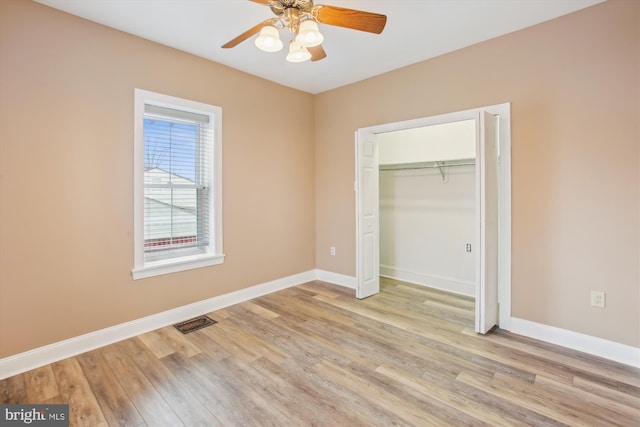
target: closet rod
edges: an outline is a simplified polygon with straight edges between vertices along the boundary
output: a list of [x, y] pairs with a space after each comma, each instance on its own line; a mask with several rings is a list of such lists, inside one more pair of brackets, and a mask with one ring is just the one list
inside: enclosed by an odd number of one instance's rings
[[469, 162], [467, 163], [439, 164], [435, 164], [427, 166], [419, 166], [397, 167], [386, 167], [382, 166], [378, 169], [385, 171], [394, 170], [409, 170], [426, 169], [430, 169], [448, 167], [476, 165], [476, 162]]

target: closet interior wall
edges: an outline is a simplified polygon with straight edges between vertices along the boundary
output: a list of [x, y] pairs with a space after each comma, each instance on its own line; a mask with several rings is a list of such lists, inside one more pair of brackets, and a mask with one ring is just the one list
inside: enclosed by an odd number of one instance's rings
[[446, 177], [443, 179], [439, 169], [431, 167], [423, 168], [390, 169], [380, 168], [380, 275], [475, 297], [475, 166], [468, 165], [443, 168]]
[[[475, 124], [471, 122], [431, 126], [423, 130], [400, 131], [397, 135], [378, 135], [380, 150], [379, 191], [380, 201], [380, 275], [474, 297], [475, 293], [476, 242], [475, 215]], [[418, 132], [422, 132], [419, 143], [416, 139]]]

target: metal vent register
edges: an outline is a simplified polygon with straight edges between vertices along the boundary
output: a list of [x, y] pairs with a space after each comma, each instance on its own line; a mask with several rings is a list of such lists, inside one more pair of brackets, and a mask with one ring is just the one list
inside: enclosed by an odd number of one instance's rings
[[212, 319], [205, 315], [206, 316], [201, 316], [173, 325], [177, 329], [184, 334], [186, 334], [206, 327], [218, 323]]

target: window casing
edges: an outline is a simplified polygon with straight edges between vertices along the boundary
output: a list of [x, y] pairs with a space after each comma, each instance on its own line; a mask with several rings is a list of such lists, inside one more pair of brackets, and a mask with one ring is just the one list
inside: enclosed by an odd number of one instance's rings
[[134, 266], [131, 274], [136, 279], [218, 264], [224, 261], [222, 246], [221, 187], [221, 108], [197, 102], [137, 89], [135, 95], [134, 158]]

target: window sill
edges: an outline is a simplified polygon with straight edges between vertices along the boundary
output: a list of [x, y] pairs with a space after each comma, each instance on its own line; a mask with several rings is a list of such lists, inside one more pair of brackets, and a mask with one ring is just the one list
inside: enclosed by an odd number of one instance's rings
[[216, 265], [224, 263], [225, 254], [215, 255], [205, 254], [207, 255], [196, 255], [177, 259], [151, 262], [147, 262], [143, 267], [132, 269], [132, 275], [134, 280], [188, 270], [204, 267]]

